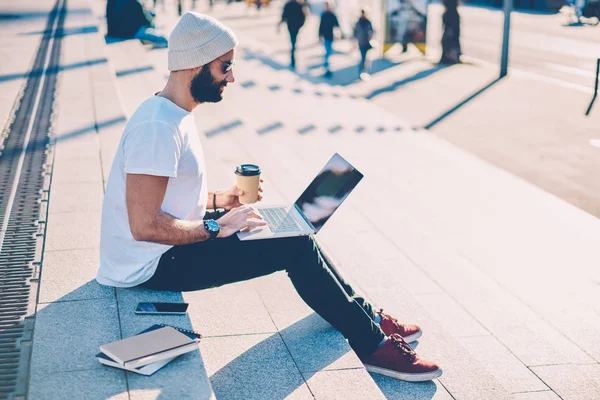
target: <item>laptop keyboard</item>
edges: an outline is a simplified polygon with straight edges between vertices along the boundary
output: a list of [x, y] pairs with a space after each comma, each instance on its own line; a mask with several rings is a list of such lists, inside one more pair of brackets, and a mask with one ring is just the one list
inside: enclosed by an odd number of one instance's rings
[[259, 210], [271, 231], [274, 233], [300, 232], [302, 229], [290, 212], [289, 213], [285, 207], [278, 207], [274, 208], [267, 208]]

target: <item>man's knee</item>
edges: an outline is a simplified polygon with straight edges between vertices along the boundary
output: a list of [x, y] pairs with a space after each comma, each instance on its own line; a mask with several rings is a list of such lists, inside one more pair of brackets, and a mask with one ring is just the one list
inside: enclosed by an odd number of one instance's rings
[[306, 270], [313, 266], [320, 266], [320, 258], [319, 254], [320, 249], [315, 239], [312, 235], [308, 236], [301, 236], [292, 238], [288, 238], [288, 242], [285, 248], [286, 257], [290, 261], [287, 267], [288, 271], [293, 270], [297, 267]]

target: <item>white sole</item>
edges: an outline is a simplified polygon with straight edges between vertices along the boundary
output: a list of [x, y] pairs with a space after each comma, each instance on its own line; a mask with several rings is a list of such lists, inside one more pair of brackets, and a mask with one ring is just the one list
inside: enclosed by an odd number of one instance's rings
[[382, 375], [390, 377], [396, 379], [404, 381], [414, 382], [418, 382], [429, 381], [440, 377], [444, 372], [440, 369], [435, 371], [423, 373], [404, 373], [388, 369], [365, 364], [366, 370], [373, 373]]
[[413, 334], [406, 337], [402, 337], [404, 338], [406, 342], [411, 343], [416, 341], [423, 335], [422, 330], [419, 330]]

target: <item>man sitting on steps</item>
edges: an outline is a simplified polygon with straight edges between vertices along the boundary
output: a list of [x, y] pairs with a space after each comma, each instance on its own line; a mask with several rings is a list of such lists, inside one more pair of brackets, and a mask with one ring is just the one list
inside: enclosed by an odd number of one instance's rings
[[[100, 284], [118, 287], [139, 287], [157, 290], [180, 291], [195, 291], [250, 279], [285, 270], [301, 298], [317, 313], [343, 334], [370, 371], [409, 381], [424, 381], [438, 378], [443, 373], [436, 364], [420, 359], [408, 343], [421, 337], [421, 329], [416, 325], [403, 325], [380, 309], [379, 313], [346, 282], [312, 236], [246, 241], [240, 241], [235, 234], [240, 230], [258, 227], [267, 224], [253, 207], [240, 204], [238, 196], [243, 193], [236, 187], [218, 193], [208, 192], [203, 152], [192, 114], [194, 108], [205, 102], [220, 102], [227, 84], [235, 82], [233, 72], [235, 48], [238, 42], [233, 32], [215, 19], [188, 11], [180, 20], [169, 38], [168, 66], [171, 73], [164, 89], [143, 102], [131, 117], [124, 131], [111, 170], [103, 203], [99, 270], [96, 279]], [[219, 214], [205, 212], [218, 207], [228, 211]]]

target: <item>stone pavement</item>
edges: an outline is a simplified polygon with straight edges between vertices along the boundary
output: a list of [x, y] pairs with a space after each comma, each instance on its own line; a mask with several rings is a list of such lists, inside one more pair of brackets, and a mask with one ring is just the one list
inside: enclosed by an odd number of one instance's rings
[[[55, 125], [55, 155], [47, 234], [33, 352], [30, 398], [72, 398], [72, 393], [84, 393], [83, 398], [216, 398], [497, 399], [594, 399], [600, 397], [600, 309], [598, 305], [600, 222], [594, 217], [432, 135], [410, 128], [411, 124], [370, 101], [356, 96], [393, 69], [385, 64], [371, 82], [332, 85], [319, 78], [317, 68], [292, 73], [285, 68], [284, 36], [269, 42], [248, 33], [274, 28], [268, 21], [276, 21], [276, 3], [259, 18], [247, 13], [244, 4], [217, 5], [212, 13], [233, 26], [240, 35], [235, 84], [228, 87], [224, 102], [199, 107], [195, 114], [205, 148], [211, 189], [231, 185], [233, 167], [240, 162], [258, 162], [265, 171], [267, 202], [292, 202], [332, 153], [338, 151], [364, 173], [365, 179], [318, 237], [344, 274], [375, 304], [404, 320], [421, 323], [426, 334], [417, 346], [418, 353], [441, 363], [445, 374], [433, 383], [411, 384], [367, 374], [341, 336], [303, 304], [283, 274], [182, 296], [190, 305], [189, 318], [160, 319], [201, 331], [205, 336], [198, 353], [186, 356], [149, 378], [101, 367], [93, 358], [98, 344], [137, 332], [156, 319], [133, 316], [134, 303], [147, 299], [182, 299], [179, 293], [156, 294], [149, 291], [107, 289], [92, 281], [97, 267], [99, 223], [102, 190], [126, 116], [145, 98], [162, 87], [166, 77], [166, 51], [150, 50], [134, 40], [104, 46], [99, 32], [77, 29], [99, 25], [98, 17], [74, 12], [66, 20], [75, 33], [65, 37], [63, 60], [63, 68]], [[339, 53], [333, 65], [351, 72], [355, 59]], [[319, 48], [307, 46], [301, 57], [318, 63]], [[168, 14], [158, 19], [168, 30], [176, 18]], [[86, 9], [89, 1], [68, 1], [72, 9]], [[13, 27], [12, 37], [36, 27]], [[102, 13], [103, 2], [92, 2], [96, 16]], [[8, 106], [2, 106], [2, 118], [9, 114]]]

